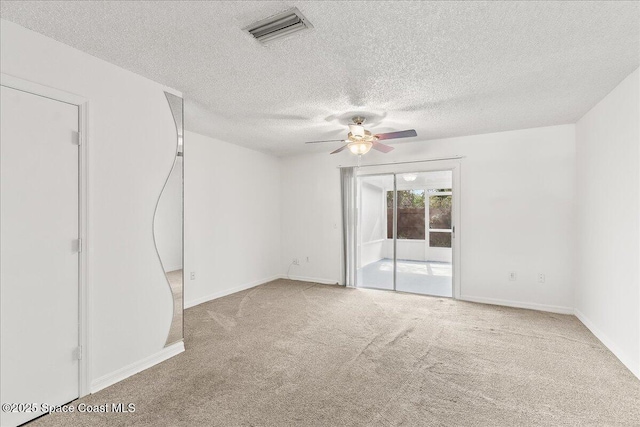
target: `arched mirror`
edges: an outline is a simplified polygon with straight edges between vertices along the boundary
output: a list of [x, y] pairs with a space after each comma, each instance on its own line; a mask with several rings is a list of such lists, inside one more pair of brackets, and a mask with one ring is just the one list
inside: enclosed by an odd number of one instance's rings
[[173, 299], [173, 313], [172, 320], [165, 346], [183, 340], [183, 285], [184, 281], [183, 266], [183, 99], [170, 93], [165, 93], [176, 127], [176, 148], [174, 160], [157, 203], [154, 219], [154, 238], [159, 258], [166, 277], [167, 285]]

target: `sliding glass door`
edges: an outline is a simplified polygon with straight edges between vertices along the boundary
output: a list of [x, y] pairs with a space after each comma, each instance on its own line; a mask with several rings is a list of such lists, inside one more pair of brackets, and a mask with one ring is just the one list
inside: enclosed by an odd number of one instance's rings
[[453, 212], [452, 171], [435, 171], [395, 174], [360, 176], [357, 182], [357, 275], [356, 286], [361, 287], [392, 290], [446, 297], [453, 297], [453, 258], [452, 254], [453, 236]]

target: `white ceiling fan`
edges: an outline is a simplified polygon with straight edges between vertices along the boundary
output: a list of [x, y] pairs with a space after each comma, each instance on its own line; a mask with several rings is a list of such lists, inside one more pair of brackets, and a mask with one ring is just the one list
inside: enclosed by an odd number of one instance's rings
[[384, 153], [388, 153], [394, 148], [378, 141], [418, 136], [414, 129], [402, 131], [377, 134], [373, 134], [364, 128], [363, 123], [365, 122], [365, 118], [358, 116], [352, 118], [353, 123], [349, 124], [349, 132], [346, 140], [335, 140], [313, 141], [306, 142], [306, 144], [343, 142], [347, 144], [331, 152], [330, 154], [338, 153], [347, 148], [354, 154], [359, 155], [367, 154], [371, 148]]

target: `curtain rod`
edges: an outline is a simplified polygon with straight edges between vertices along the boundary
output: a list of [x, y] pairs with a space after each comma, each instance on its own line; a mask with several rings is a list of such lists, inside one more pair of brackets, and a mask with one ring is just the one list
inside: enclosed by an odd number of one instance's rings
[[360, 168], [358, 167], [381, 166], [394, 165], [407, 164], [416, 163], [429, 162], [447, 160], [456, 160], [465, 158], [465, 156], [453, 156], [451, 157], [446, 157], [429, 159], [412, 161], [389, 162], [389, 163], [368, 164], [364, 165], [343, 166], [341, 165], [337, 166], [337, 168], [349, 168], [353, 167]]

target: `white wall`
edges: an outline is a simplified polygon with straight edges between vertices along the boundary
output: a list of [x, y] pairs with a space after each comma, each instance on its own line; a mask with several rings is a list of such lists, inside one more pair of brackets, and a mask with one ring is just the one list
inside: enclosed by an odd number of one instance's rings
[[358, 268], [365, 265], [378, 261], [383, 258], [383, 245], [386, 239], [386, 191], [382, 188], [363, 180], [360, 189], [360, 205], [359, 209], [360, 219], [360, 247], [358, 253]]
[[385, 258], [384, 246], [386, 241], [381, 239], [367, 242], [363, 242], [358, 250], [357, 254], [358, 258], [357, 268], [359, 268], [378, 261]]
[[[185, 195], [185, 306], [188, 307], [274, 279], [285, 270], [280, 263], [281, 232], [280, 213], [280, 199], [281, 195], [279, 158], [187, 131], [184, 144]], [[195, 272], [196, 280], [190, 280], [190, 272]]]
[[161, 85], [7, 21], [1, 20], [0, 65], [3, 73], [85, 97], [90, 102], [88, 143], [89, 151], [89, 230], [88, 243], [89, 261], [89, 281], [92, 304], [91, 345], [91, 370], [93, 381], [157, 353], [163, 349], [172, 317], [172, 297], [156, 254], [152, 233], [152, 221], [155, 204], [173, 159], [176, 141], [174, 122]]
[[[342, 227], [339, 171], [336, 167], [344, 158], [336, 158], [327, 154], [287, 157], [281, 159], [281, 204], [282, 252], [281, 271], [290, 271], [290, 277], [322, 283], [337, 283], [341, 281], [342, 249]], [[290, 266], [292, 258], [300, 258], [301, 266]]]
[[164, 267], [166, 272], [182, 269], [183, 255], [183, 187], [182, 173], [183, 169], [182, 161], [183, 157], [177, 157], [175, 165], [167, 182], [158, 205], [154, 223], [156, 245]]
[[640, 378], [640, 150], [640, 75], [638, 69], [624, 80], [576, 124], [577, 164], [577, 179], [579, 194], [579, 241], [578, 277], [575, 295], [576, 315]]
[[385, 239], [387, 230], [386, 217], [386, 192], [384, 189], [371, 184], [364, 181], [361, 186], [360, 191], [361, 204], [360, 209], [360, 236], [363, 243]]
[[[461, 161], [461, 239], [462, 272], [461, 294], [463, 298], [571, 313], [573, 306], [575, 137], [574, 125], [557, 126], [395, 145], [395, 150], [387, 155], [371, 151], [362, 164], [425, 159], [455, 155], [467, 156]], [[292, 267], [292, 275], [335, 283], [341, 279], [340, 191], [338, 165], [353, 165], [356, 159], [347, 152], [331, 156], [327, 153], [282, 158], [282, 223], [283, 231], [282, 268], [286, 269], [292, 258], [310, 257], [310, 262]], [[508, 281], [508, 271], [517, 271], [517, 282]], [[546, 275], [546, 283], [537, 283], [538, 272]]]

